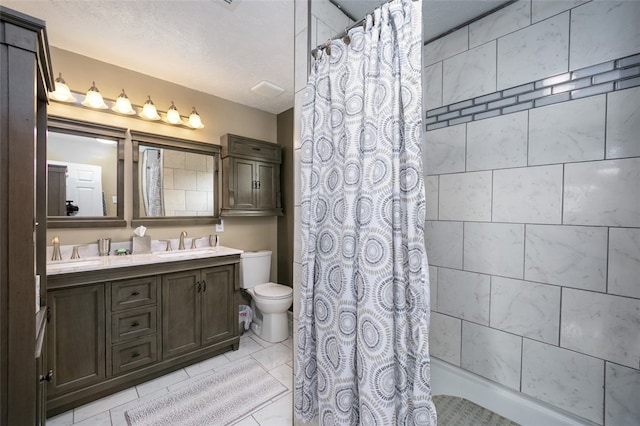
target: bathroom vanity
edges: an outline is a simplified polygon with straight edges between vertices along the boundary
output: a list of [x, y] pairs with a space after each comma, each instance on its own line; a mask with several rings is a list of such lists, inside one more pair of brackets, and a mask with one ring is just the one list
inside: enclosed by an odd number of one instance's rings
[[47, 298], [49, 303], [47, 349], [48, 368], [54, 371], [48, 386], [47, 414], [51, 416], [229, 350], [237, 349], [239, 344], [238, 303], [240, 250], [219, 247], [207, 249], [177, 251], [155, 254], [98, 257], [49, 264]]

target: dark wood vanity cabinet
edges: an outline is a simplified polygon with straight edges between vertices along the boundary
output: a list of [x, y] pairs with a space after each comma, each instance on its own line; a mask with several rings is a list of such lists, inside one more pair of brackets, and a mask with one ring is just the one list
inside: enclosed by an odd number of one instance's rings
[[47, 391], [50, 398], [100, 382], [106, 377], [105, 326], [105, 284], [97, 284], [53, 291], [48, 291], [49, 315], [48, 340], [47, 344], [49, 368], [54, 372]]
[[239, 274], [239, 255], [209, 258], [55, 275], [49, 276], [48, 366], [54, 373], [48, 387], [47, 414], [51, 416], [229, 350], [239, 348], [238, 308]]
[[186, 271], [162, 276], [163, 310], [163, 356], [167, 358], [185, 353], [200, 347], [210, 345], [236, 335], [238, 323], [237, 303], [234, 303], [234, 283], [232, 267], [218, 267], [192, 271]]
[[280, 167], [282, 160], [281, 148], [276, 144], [229, 134], [221, 136], [222, 155], [223, 183], [222, 216], [261, 216], [282, 215], [280, 180]]

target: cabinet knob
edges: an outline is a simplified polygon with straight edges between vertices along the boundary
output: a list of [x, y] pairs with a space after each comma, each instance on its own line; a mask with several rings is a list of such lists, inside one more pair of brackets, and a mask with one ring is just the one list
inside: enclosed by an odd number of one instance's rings
[[131, 291], [131, 296], [136, 296], [140, 295], [140, 292], [138, 291], [133, 291], [132, 293]]
[[140, 353], [136, 352], [134, 352], [131, 354], [131, 358], [136, 358], [140, 356]]
[[39, 380], [40, 382], [44, 382], [45, 381], [50, 382], [53, 378], [54, 375], [53, 370], [49, 370], [47, 374], [45, 376], [41, 375], [40, 374]]
[[206, 281], [203, 280], [202, 283], [202, 291], [205, 292], [207, 287], [207, 285]]
[[133, 321], [130, 325], [130, 327], [136, 327], [140, 325], [141, 324], [137, 321]]
[[197, 284], [197, 292], [201, 292], [202, 288], [202, 283], [200, 282], [195, 283]]

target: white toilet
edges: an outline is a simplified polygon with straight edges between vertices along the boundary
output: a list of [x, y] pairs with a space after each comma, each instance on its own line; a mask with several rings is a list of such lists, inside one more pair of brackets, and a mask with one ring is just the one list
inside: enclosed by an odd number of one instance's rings
[[241, 285], [252, 297], [251, 306], [254, 312], [254, 318], [251, 328], [260, 338], [273, 343], [282, 341], [287, 339], [289, 334], [287, 312], [293, 301], [293, 289], [285, 285], [269, 282], [272, 251], [267, 250], [242, 253], [240, 265]]

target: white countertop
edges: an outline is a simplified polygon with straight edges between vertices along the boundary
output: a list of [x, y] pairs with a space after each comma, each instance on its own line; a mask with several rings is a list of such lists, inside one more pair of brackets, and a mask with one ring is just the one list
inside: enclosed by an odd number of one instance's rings
[[141, 254], [100, 256], [96, 256], [70, 260], [52, 261], [47, 261], [47, 275], [53, 275], [107, 269], [127, 267], [141, 265], [198, 259], [241, 254], [243, 250], [220, 246], [218, 247], [211, 247], [181, 250], [175, 250], [167, 252], [158, 252], [146, 254]]

